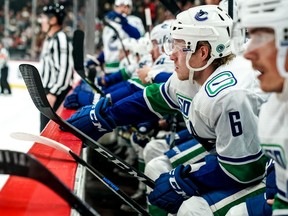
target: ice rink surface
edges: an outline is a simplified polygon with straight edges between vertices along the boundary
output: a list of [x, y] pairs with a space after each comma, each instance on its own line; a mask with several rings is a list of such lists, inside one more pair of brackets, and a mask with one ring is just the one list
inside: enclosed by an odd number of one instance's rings
[[[29, 150], [33, 144], [32, 142], [22, 141], [16, 140], [10, 137], [11, 132], [25, 132], [39, 135], [40, 133], [39, 129], [40, 125], [39, 117], [40, 115], [31, 98], [20, 75], [18, 69], [17, 71], [18, 65], [22, 62], [16, 62], [10, 61], [10, 69], [9, 73], [8, 80], [12, 88], [12, 94], [8, 95], [0, 94], [0, 148], [3, 149], [25, 152], [29, 151]], [[2, 188], [8, 177], [4, 175], [0, 175], [0, 189]]]

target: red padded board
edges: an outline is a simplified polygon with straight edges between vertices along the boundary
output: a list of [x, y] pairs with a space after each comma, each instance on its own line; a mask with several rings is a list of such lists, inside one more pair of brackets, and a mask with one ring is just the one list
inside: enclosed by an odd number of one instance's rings
[[[69, 216], [71, 210], [69, 205], [59, 196], [43, 184], [31, 179], [14, 176], [10, 176], [0, 193], [0, 215], [11, 216]], [[44, 165], [51, 171], [67, 186], [72, 190], [74, 185], [77, 163], [68, 155], [59, 151], [44, 145], [35, 143], [29, 151], [29, 153], [33, 155]], [[46, 128], [45, 128], [41, 134], [42, 135], [57, 141], [67, 146], [79, 155], [81, 151], [82, 142], [70, 133], [61, 131], [56, 123], [50, 121]], [[65, 109], [61, 106], [57, 113], [64, 119], [68, 118], [74, 111]]]

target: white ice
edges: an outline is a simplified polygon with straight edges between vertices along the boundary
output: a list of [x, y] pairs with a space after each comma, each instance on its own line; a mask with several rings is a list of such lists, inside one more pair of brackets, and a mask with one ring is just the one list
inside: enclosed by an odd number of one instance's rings
[[[24, 63], [29, 63], [37, 66], [37, 63], [14, 61], [10, 61], [9, 66], [10, 70], [8, 80], [12, 88], [12, 95], [6, 95], [0, 94], [0, 149], [5, 149], [23, 152], [28, 152], [34, 142], [21, 141], [14, 139], [10, 137], [10, 133], [15, 132], [24, 132], [39, 135], [40, 133], [39, 129], [40, 125], [40, 121], [39, 120], [40, 116], [39, 112], [35, 106], [26, 88], [23, 80], [18, 69], [19, 64]], [[9, 176], [0, 174], [0, 191]]]

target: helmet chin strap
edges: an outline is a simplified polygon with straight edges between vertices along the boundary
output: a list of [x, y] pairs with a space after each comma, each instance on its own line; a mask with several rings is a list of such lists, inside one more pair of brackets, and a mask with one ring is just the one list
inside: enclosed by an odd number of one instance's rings
[[199, 68], [194, 68], [190, 66], [189, 61], [193, 53], [192, 52], [188, 52], [186, 56], [186, 65], [189, 70], [189, 81], [190, 79], [193, 83], [194, 82], [193, 78], [194, 76], [194, 72], [197, 71], [201, 71], [205, 69], [213, 62], [215, 58], [211, 56], [210, 58], [205, 65]]

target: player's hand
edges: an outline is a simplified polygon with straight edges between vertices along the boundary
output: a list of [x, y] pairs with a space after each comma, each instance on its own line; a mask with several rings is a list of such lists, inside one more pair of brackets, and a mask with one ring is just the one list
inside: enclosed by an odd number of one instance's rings
[[54, 95], [49, 93], [48, 95], [47, 93], [47, 100], [48, 100], [50, 105], [52, 106], [50, 107], [53, 107], [57, 99], [58, 98]]
[[98, 77], [97, 78], [97, 82], [98, 86], [106, 86], [105, 74], [104, 76], [104, 74]]
[[150, 203], [159, 207], [173, 214], [177, 213], [177, 212], [184, 200], [185, 200], [194, 195], [199, 195], [197, 189], [196, 185], [187, 177], [190, 171], [191, 167], [190, 165], [187, 166], [181, 165], [167, 173], [161, 174], [159, 178], [156, 180], [154, 190], [149, 194], [148, 198]]
[[143, 84], [147, 84], [149, 83], [147, 79], [148, 73], [149, 72], [151, 68], [148, 66], [143, 66], [143, 67], [138, 69], [137, 72], [139, 78]]
[[95, 105], [91, 105], [85, 106], [83, 107], [71, 116], [67, 121], [68, 122], [95, 140], [97, 140], [105, 134], [112, 131], [116, 126], [113, 120], [108, 117], [104, 115], [101, 115], [101, 111], [105, 109], [108, 105], [109, 101], [107, 98], [103, 98], [99, 100], [99, 102]]
[[267, 199], [267, 204], [272, 206], [274, 203], [274, 199]]
[[87, 105], [91, 105], [94, 99], [94, 93], [88, 84], [87, 84], [83, 82], [75, 88], [71, 94], [66, 97], [63, 104], [65, 108], [70, 109], [77, 109], [83, 106]]

